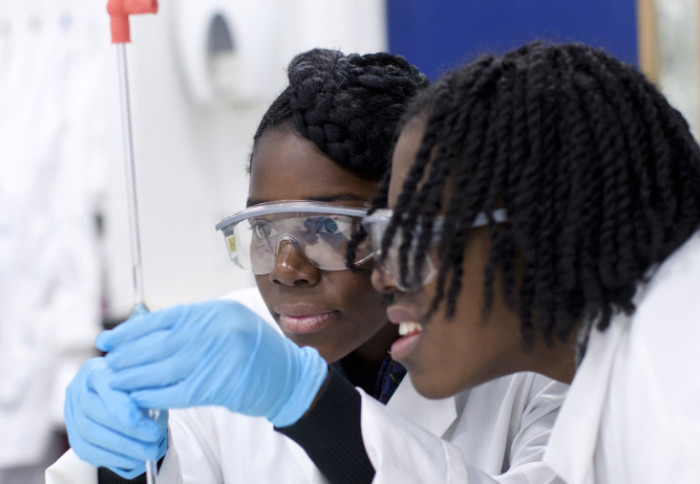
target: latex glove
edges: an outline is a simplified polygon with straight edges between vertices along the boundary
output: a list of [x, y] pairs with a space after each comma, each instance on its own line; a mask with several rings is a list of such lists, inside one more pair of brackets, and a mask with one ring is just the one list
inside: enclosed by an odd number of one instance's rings
[[167, 412], [162, 412], [157, 421], [151, 420], [125, 392], [110, 388], [110, 381], [113, 375], [105, 363], [104, 358], [94, 358], [84, 362], [77, 374], [67, 388], [64, 408], [66, 428], [70, 445], [78, 457], [96, 467], [106, 467], [125, 478], [130, 479], [144, 473], [146, 460], [159, 460], [167, 451]]
[[161, 409], [208, 405], [223, 406], [234, 412], [255, 416], [266, 416], [275, 426], [282, 427], [295, 423], [310, 407], [328, 372], [327, 364], [313, 347], [301, 348], [283, 336], [247, 307], [232, 301], [218, 300], [209, 302], [178, 306], [132, 319], [100, 335], [97, 340], [98, 347], [109, 352], [105, 361], [115, 373], [110, 384], [116, 389], [128, 392], [140, 407]]

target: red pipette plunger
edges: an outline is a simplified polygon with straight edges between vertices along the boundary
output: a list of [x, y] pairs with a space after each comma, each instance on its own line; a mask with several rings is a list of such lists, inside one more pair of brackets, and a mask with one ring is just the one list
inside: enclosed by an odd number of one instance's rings
[[136, 14], [157, 13], [158, 9], [158, 0], [108, 0], [107, 9], [111, 19], [111, 26], [112, 42], [119, 44], [130, 42], [130, 31], [129, 16]]
[[[132, 272], [135, 298], [135, 304], [131, 314], [132, 316], [148, 312], [144, 299], [140, 243], [140, 234], [138, 220], [138, 208], [136, 191], [130, 104], [125, 44], [130, 42], [130, 31], [129, 16], [134, 14], [157, 13], [158, 9], [158, 0], [109, 0], [107, 6], [111, 21], [111, 31], [112, 43], [117, 44], [118, 56], [118, 67], [120, 84], [122, 111], [122, 127], [124, 143], [128, 210], [130, 224], [132, 267]], [[146, 461], [146, 468], [147, 484], [156, 484], [157, 463], [153, 461]], [[148, 410], [148, 416], [156, 420], [159, 415], [159, 410]]]

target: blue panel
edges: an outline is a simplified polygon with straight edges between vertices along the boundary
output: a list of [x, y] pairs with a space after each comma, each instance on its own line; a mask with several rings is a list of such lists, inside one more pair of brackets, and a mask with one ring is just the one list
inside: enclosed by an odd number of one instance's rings
[[472, 59], [485, 51], [502, 52], [537, 39], [556, 41], [577, 41], [603, 48], [623, 61], [637, 64], [636, 0], [387, 0], [389, 48], [392, 53], [401, 54], [434, 79], [445, 69]]

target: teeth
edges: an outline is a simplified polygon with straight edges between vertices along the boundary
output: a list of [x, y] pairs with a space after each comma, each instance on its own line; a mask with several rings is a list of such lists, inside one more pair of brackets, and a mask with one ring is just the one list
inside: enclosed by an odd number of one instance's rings
[[404, 336], [411, 333], [416, 331], [421, 332], [423, 327], [418, 323], [414, 322], [402, 322], [399, 326], [399, 335]]

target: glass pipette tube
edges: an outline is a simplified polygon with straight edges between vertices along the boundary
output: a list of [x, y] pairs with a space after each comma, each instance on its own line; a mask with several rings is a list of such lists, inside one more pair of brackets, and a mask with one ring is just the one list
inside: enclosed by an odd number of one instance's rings
[[[134, 307], [131, 312], [131, 316], [148, 313], [148, 309], [145, 304], [141, 258], [140, 233], [138, 219], [138, 209], [133, 149], [127, 64], [126, 59], [126, 43], [118, 43], [117, 47], [122, 116], [122, 127], [124, 143], [128, 212], [130, 230], [132, 269], [132, 276], [134, 291]], [[155, 461], [150, 460], [145, 462], [147, 484], [156, 484], [157, 465]], [[147, 412], [149, 417], [155, 420], [159, 417], [159, 410], [149, 408]]]

